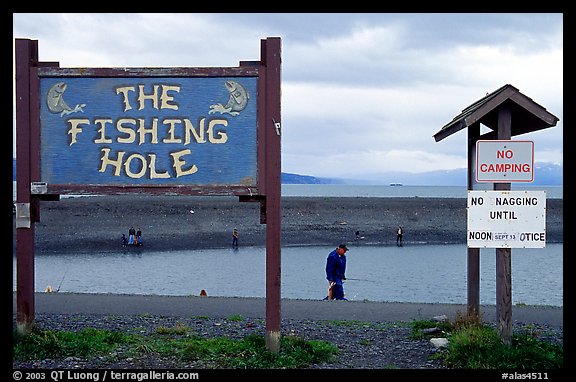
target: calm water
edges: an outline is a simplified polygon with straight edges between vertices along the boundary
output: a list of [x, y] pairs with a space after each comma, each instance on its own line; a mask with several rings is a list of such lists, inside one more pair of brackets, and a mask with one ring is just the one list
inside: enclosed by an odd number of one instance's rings
[[[210, 296], [265, 297], [265, 248], [243, 247], [237, 250], [227, 249], [158, 252], [133, 249], [114, 253], [36, 254], [35, 290], [43, 292], [48, 284], [62, 292], [176, 295], [198, 295], [203, 288]], [[350, 246], [345, 292], [349, 300], [389, 301], [467, 304], [466, 245], [368, 246]], [[543, 249], [512, 249], [512, 298], [514, 304], [563, 306], [563, 244], [549, 244]], [[282, 249], [282, 297], [296, 299], [322, 299], [326, 294], [327, 283], [324, 270], [326, 257], [333, 247], [288, 247]], [[495, 304], [495, 249], [481, 249], [481, 304]], [[16, 261], [14, 257], [14, 275], [16, 271]]]
[[[213, 296], [265, 297], [265, 248], [242, 247], [238, 251], [223, 249], [161, 252], [148, 251], [144, 248], [110, 253], [36, 254], [35, 290], [43, 292], [48, 284], [62, 292], [176, 295], [198, 295], [203, 288]], [[352, 246], [348, 256], [348, 266], [345, 290], [348, 299], [358, 300], [444, 303], [466, 304], [467, 291], [466, 245], [416, 245], [399, 248], [394, 246]], [[512, 303], [563, 306], [563, 244], [548, 244], [542, 249], [512, 249]], [[282, 298], [319, 299], [325, 297], [327, 285], [324, 270], [326, 257], [333, 247], [290, 247], [282, 249]], [[359, 197], [467, 197], [466, 187], [450, 186], [282, 185], [282, 196]], [[495, 249], [481, 249], [481, 304], [495, 304]], [[559, 186], [537, 187], [512, 184], [512, 190], [545, 190], [548, 198], [563, 198], [563, 188]], [[14, 276], [16, 273], [16, 261], [14, 257]]]
[[[326, 197], [416, 197], [461, 198], [467, 198], [467, 188], [464, 186], [399, 186], [377, 185], [342, 185], [338, 184], [334, 185], [322, 184], [283, 184], [281, 192], [283, 196]], [[511, 190], [522, 190], [545, 191], [547, 198], [558, 199], [563, 199], [563, 186], [544, 186], [540, 187], [517, 184], [512, 183]], [[489, 190], [492, 185], [486, 184], [482, 186]]]

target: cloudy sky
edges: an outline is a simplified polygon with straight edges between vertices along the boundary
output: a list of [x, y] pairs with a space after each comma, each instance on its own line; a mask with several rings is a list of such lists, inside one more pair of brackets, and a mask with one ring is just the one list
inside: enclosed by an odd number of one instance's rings
[[365, 179], [390, 171], [422, 172], [467, 167], [466, 132], [463, 130], [437, 143], [432, 136], [470, 104], [506, 84], [511, 84], [560, 119], [557, 126], [512, 138], [534, 141], [534, 161], [563, 164], [563, 15], [559, 13], [433, 13], [310, 13], [151, 14], [53, 13], [15, 13], [13, 17], [13, 38], [38, 39], [40, 61], [58, 61], [61, 67], [235, 67], [242, 61], [260, 60], [260, 40], [269, 37], [282, 37], [282, 171], [315, 176]]

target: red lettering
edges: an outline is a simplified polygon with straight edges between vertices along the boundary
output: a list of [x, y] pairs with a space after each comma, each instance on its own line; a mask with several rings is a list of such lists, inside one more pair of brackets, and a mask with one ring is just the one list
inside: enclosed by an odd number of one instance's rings
[[513, 156], [513, 151], [511, 150], [498, 150], [497, 153], [496, 157], [498, 158], [502, 158], [511, 159]]
[[486, 173], [501, 173], [510, 172], [527, 173], [531, 172], [531, 168], [530, 164], [514, 164], [506, 163], [492, 164], [488, 164], [482, 163], [479, 168], [481, 172]]

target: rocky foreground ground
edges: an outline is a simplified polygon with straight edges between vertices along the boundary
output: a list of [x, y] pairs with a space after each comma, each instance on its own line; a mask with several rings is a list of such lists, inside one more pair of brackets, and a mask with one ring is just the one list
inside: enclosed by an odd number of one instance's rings
[[[435, 353], [443, 351], [432, 344], [429, 337], [417, 339], [413, 338], [410, 322], [373, 322], [351, 321], [347, 322], [330, 320], [328, 316], [326, 320], [308, 320], [282, 319], [282, 335], [294, 335], [307, 340], [325, 340], [338, 347], [339, 353], [332, 362], [310, 365], [310, 369], [369, 369], [376, 370], [419, 369], [450, 369], [434, 358]], [[72, 314], [74, 315], [39, 314], [36, 322], [44, 329], [75, 331], [87, 327], [113, 330], [144, 335], [152, 335], [160, 328], [171, 328], [182, 326], [189, 328], [193, 333], [206, 338], [225, 337], [238, 339], [250, 334], [264, 335], [266, 331], [266, 323], [264, 319], [247, 319], [241, 320], [210, 317], [172, 317], [148, 315], [131, 315], [127, 316]], [[161, 357], [156, 354], [143, 353], [138, 357], [128, 356], [120, 351], [107, 357], [52, 359], [13, 362], [13, 368], [54, 369], [198, 369], [210, 368], [204, 361], [187, 361], [173, 357]], [[562, 345], [563, 341], [563, 332], [562, 328], [539, 325], [516, 323], [514, 327], [514, 333], [537, 333], [539, 339]], [[435, 337], [442, 337], [442, 333], [437, 333]], [[422, 319], [435, 319], [431, 317]]]

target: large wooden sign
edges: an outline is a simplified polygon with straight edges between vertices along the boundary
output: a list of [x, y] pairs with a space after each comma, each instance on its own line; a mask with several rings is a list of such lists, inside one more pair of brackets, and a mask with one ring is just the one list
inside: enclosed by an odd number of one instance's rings
[[266, 225], [266, 347], [275, 353], [280, 351], [281, 293], [281, 104], [280, 100], [281, 42], [279, 36], [260, 40], [261, 61], [241, 61], [239, 67], [129, 68], [60, 68], [58, 62], [41, 62], [38, 58], [38, 41], [15, 38], [17, 189], [16, 198], [17, 306], [16, 319], [18, 332], [28, 332], [34, 319], [34, 223], [40, 221], [40, 200], [59, 200], [61, 194], [80, 193], [119, 194], [130, 193], [197, 195], [237, 195], [240, 202], [260, 202], [260, 222]]
[[176, 186], [179, 193], [240, 194], [257, 194], [258, 159], [257, 154], [257, 107], [258, 83], [257, 68], [248, 66], [218, 72], [217, 76], [207, 71], [195, 70], [155, 68], [133, 70], [107, 69], [106, 75], [98, 74], [98, 70], [47, 68], [40, 68], [40, 91], [41, 183], [45, 183], [47, 189], [57, 193], [102, 189], [107, 193], [125, 191], [132, 188], [173, 191]]
[[256, 78], [215, 78], [45, 78], [41, 80], [41, 179], [50, 184], [135, 184], [256, 185]]

